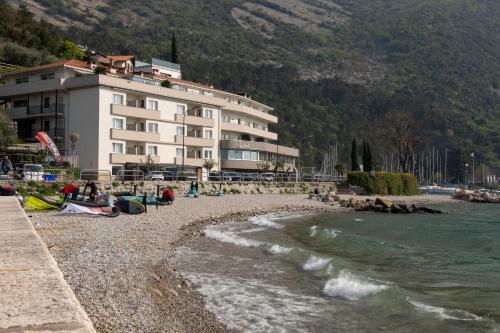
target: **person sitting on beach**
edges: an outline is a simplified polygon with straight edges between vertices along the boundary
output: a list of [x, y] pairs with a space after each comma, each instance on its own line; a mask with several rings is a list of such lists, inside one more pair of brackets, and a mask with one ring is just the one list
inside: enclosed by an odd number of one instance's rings
[[174, 193], [171, 187], [168, 187], [167, 189], [163, 191], [162, 196], [162, 201], [167, 203], [167, 205], [171, 205], [173, 203], [174, 199]]
[[98, 188], [97, 187], [95, 183], [95, 182], [91, 181], [89, 185], [90, 189], [89, 198], [91, 201], [95, 201], [97, 197]]
[[192, 192], [193, 190], [197, 192], [198, 192], [198, 182], [195, 180], [194, 180], [191, 182], [190, 189]]
[[69, 184], [62, 188], [61, 191], [64, 195], [64, 200], [65, 202], [68, 197], [70, 193], [71, 195], [71, 200], [77, 200], [77, 199], [79, 192], [79, 187], [73, 184]]

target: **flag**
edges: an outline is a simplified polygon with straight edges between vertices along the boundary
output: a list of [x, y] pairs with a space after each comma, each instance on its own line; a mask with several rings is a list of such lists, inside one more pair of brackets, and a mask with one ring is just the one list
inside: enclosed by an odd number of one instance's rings
[[44, 148], [49, 150], [54, 158], [55, 161], [59, 163], [62, 161], [61, 155], [57, 147], [53, 141], [47, 134], [47, 133], [39, 131], [35, 136], [36, 139], [40, 141], [40, 142]]

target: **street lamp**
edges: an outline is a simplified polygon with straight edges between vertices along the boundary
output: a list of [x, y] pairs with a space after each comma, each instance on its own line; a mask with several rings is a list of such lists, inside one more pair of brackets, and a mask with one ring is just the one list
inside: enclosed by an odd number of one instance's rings
[[475, 156], [474, 151], [471, 155], [472, 159], [472, 185], [474, 188], [475, 182], [475, 178], [474, 171], [475, 173], [474, 166], [474, 162]]

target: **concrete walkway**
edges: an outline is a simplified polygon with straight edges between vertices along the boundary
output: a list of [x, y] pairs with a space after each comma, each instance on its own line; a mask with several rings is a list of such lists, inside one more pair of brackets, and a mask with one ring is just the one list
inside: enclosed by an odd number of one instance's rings
[[18, 201], [15, 197], [0, 197], [0, 333], [9, 332], [95, 332], [91, 322], [70, 288], [65, 281], [63, 276], [52, 256], [32, 225]]

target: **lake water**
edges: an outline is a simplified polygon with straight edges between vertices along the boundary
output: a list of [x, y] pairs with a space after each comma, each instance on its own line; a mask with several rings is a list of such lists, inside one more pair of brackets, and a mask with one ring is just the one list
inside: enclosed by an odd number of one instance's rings
[[500, 332], [500, 205], [458, 203], [436, 207], [450, 212], [444, 215], [389, 215], [372, 213], [342, 212], [300, 217], [269, 216], [252, 218], [248, 222], [208, 227], [206, 236], [179, 250], [174, 262], [176, 267], [188, 278], [199, 285], [199, 290], [206, 298], [208, 308], [214, 312], [220, 320], [229, 326], [248, 332]]

